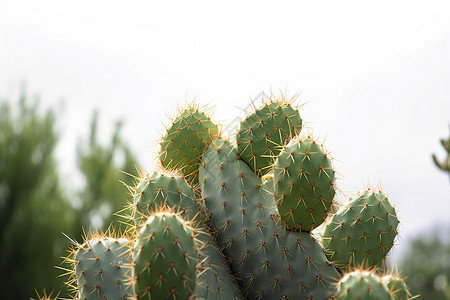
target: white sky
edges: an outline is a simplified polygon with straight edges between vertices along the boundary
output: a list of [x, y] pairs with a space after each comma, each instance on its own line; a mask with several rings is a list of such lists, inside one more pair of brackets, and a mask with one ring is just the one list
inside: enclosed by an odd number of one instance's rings
[[59, 106], [64, 99], [64, 111], [59, 121], [62, 137], [58, 153], [62, 161], [62, 172], [75, 182], [75, 150], [77, 140], [87, 133], [92, 109], [100, 108], [101, 128], [109, 137], [114, 119], [124, 119], [126, 123], [123, 132], [144, 168], [151, 169], [155, 140], [159, 138], [161, 123], [177, 104], [196, 97], [201, 103], [215, 105], [214, 119], [226, 125], [242, 113], [251, 98], [264, 91], [288, 90], [288, 96], [300, 92], [299, 104], [308, 102], [301, 110], [302, 117], [319, 137], [326, 137], [326, 145], [337, 159], [336, 168], [341, 175], [338, 184], [348, 196], [368, 185], [381, 184], [397, 207], [402, 222], [400, 243], [396, 247], [397, 253], [404, 251], [407, 238], [430, 229], [432, 225], [450, 224], [450, 178], [433, 166], [430, 156], [433, 152], [445, 157], [438, 139], [448, 136], [450, 116], [450, 6], [447, 1], [317, 1], [301, 2], [262, 1], [219, 5], [215, 2], [192, 2], [150, 3], [146, 1], [42, 1], [0, 0], [0, 98], [5, 99], [17, 94], [19, 84], [25, 81], [29, 94], [39, 95], [44, 106]]

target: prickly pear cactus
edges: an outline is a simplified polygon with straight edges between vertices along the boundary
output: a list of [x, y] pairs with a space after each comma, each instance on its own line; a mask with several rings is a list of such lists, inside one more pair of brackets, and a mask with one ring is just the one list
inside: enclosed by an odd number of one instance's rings
[[135, 187], [131, 189], [135, 191], [133, 206], [133, 220], [138, 227], [144, 219], [162, 208], [171, 208], [175, 211], [179, 211], [182, 218], [186, 220], [192, 220], [198, 213], [198, 206], [194, 201], [196, 197], [194, 192], [184, 179], [180, 176], [167, 172], [155, 173], [152, 175], [147, 174], [145, 175], [141, 174], [141, 178], [139, 184]]
[[171, 127], [167, 129], [166, 134], [161, 144], [160, 159], [162, 165], [170, 169], [181, 169], [184, 175], [190, 178], [195, 179], [200, 162], [200, 157], [206, 145], [210, 143], [215, 135], [218, 133], [218, 129], [207, 114], [199, 110], [198, 107], [192, 106], [184, 110], [172, 122]]
[[432, 157], [434, 164], [441, 170], [448, 173], [450, 176], [450, 136], [449, 138], [440, 140], [442, 146], [446, 152], [447, 156], [442, 162], [439, 161], [435, 153], [434, 155], [433, 153]]
[[239, 290], [233, 283], [228, 266], [224, 257], [219, 250], [216, 241], [208, 234], [201, 215], [200, 208], [195, 201], [196, 197], [195, 193], [184, 178], [172, 172], [167, 171], [151, 175], [141, 173], [139, 182], [135, 188], [129, 188], [135, 192], [133, 205], [134, 209], [133, 216], [135, 222], [138, 227], [157, 210], [164, 209], [168, 209], [174, 212], [178, 212], [180, 217], [187, 221], [192, 221], [197, 230], [202, 233], [197, 236], [203, 245], [202, 251], [199, 254], [199, 260], [200, 270], [194, 295], [198, 299], [240, 299], [241, 297]]
[[87, 241], [76, 250], [74, 257], [74, 275], [77, 281], [78, 299], [82, 300], [105, 299], [118, 299], [116, 300], [126, 299], [131, 293], [131, 289], [126, 283], [128, 278], [127, 274], [127, 245], [130, 241], [125, 238], [116, 238], [104, 236], [98, 236]]
[[205, 234], [199, 234], [199, 240], [203, 242], [204, 246], [199, 257], [200, 264], [199, 270], [201, 271], [198, 277], [198, 281], [196, 289], [196, 300], [220, 300], [231, 299], [238, 300], [243, 299], [241, 293], [232, 280], [228, 264], [224, 256], [218, 248], [216, 241], [209, 235]]
[[275, 195], [278, 205], [278, 209], [282, 219], [290, 230], [310, 231], [323, 222], [327, 216], [332, 205], [335, 194], [335, 171], [333, 170], [332, 163], [321, 145], [314, 140], [307, 138], [305, 139], [293, 139], [281, 152], [274, 166]]
[[277, 214], [275, 202], [271, 191], [240, 157], [231, 143], [218, 139], [204, 152], [203, 159], [203, 165], [200, 169], [199, 175], [205, 204], [211, 211], [212, 225], [218, 232], [218, 241], [225, 246], [224, 252], [233, 263], [233, 269], [242, 279], [251, 299], [273, 299], [278, 296], [290, 299], [306, 299], [310, 297], [317, 299], [325, 299], [333, 292], [330, 282], [339, 276], [335, 269], [328, 263], [320, 245], [307, 233], [286, 231]]
[[[368, 202], [366, 208], [356, 211], [360, 203], [355, 204], [355, 212], [361, 216], [350, 216], [361, 223], [361, 229], [354, 227], [355, 223], [349, 223], [351, 233], [340, 230], [342, 243], [336, 251], [330, 248], [332, 224], [336, 224], [338, 218], [347, 216], [337, 214], [327, 228], [322, 241], [316, 241], [309, 232], [323, 223], [330, 213], [335, 197], [335, 172], [330, 159], [320, 143], [310, 138], [297, 138], [302, 125], [299, 113], [284, 101], [271, 99], [242, 122], [236, 139], [237, 147], [220, 137], [212, 140], [202, 154], [198, 176], [205, 209], [209, 212], [211, 229], [215, 231], [217, 240], [231, 264], [231, 270], [240, 280], [244, 293], [251, 299], [325, 299], [333, 294], [334, 284], [339, 276], [336, 267], [360, 266], [363, 262], [373, 265], [386, 256], [395, 238], [398, 221], [395, 212], [386, 199], [376, 199], [378, 207]], [[357, 247], [345, 241], [356, 230], [362, 230], [360, 236], [353, 237], [352, 241], [361, 238]], [[169, 151], [191, 152], [187, 147], [171, 148], [165, 145], [160, 152]], [[383, 247], [372, 250], [375, 241], [381, 234]], [[262, 175], [270, 175], [274, 177], [264, 183]], [[325, 254], [320, 242], [328, 242]], [[336, 256], [337, 252], [347, 256], [343, 258]], [[386, 224], [379, 228], [381, 220]], [[363, 195], [364, 200], [372, 196]], [[292, 113], [285, 113], [289, 109]]]
[[[133, 191], [132, 214], [128, 217], [136, 223], [129, 231], [132, 241], [113, 238], [101, 235], [78, 246], [71, 259], [75, 269], [72, 278], [77, 284], [77, 296], [81, 299], [122, 299], [126, 297], [137, 299], [325, 299], [377, 299], [398, 300], [411, 299], [406, 286], [400, 278], [388, 276], [381, 279], [372, 271], [364, 271], [355, 267], [370, 267], [374, 269], [383, 261], [394, 242], [399, 222], [394, 208], [383, 193], [367, 190], [348, 202], [338, 210], [334, 210], [336, 193], [335, 172], [332, 162], [322, 144], [310, 137], [301, 138], [302, 120], [297, 108], [284, 99], [270, 99], [241, 122], [235, 145], [219, 135], [220, 131], [207, 114], [194, 105], [179, 111], [163, 138], [159, 155], [163, 171], [150, 174], [140, 174], [138, 185], [129, 189]], [[337, 283], [344, 269], [350, 272]]]
[[193, 296], [196, 285], [196, 269], [198, 253], [200, 246], [195, 240], [195, 233], [193, 228], [176, 214], [168, 212], [153, 213], [142, 226], [139, 231], [139, 236], [134, 246], [133, 255], [133, 270], [132, 275], [135, 299], [188, 299]]
[[394, 300], [391, 296], [391, 294], [387, 285], [383, 283], [382, 279], [372, 272], [366, 271], [362, 271], [358, 270], [347, 274], [339, 281], [337, 289], [337, 300], [353, 300], [357, 299], [372, 300]]
[[256, 110], [243, 121], [236, 136], [237, 150], [241, 157], [248, 165], [253, 170], [261, 175], [264, 175], [270, 172], [272, 164], [278, 154], [289, 140], [300, 132], [302, 128], [302, 120], [299, 114], [298, 109], [293, 107], [289, 101], [275, 101], [273, 102], [268, 102], [260, 109]]
[[387, 275], [382, 278], [383, 283], [387, 286], [392, 296], [393, 300], [405, 300], [412, 299], [411, 294], [406, 284], [402, 278], [400, 276], [396, 275]]
[[391, 248], [397, 235], [397, 227], [399, 222], [394, 207], [389, 203], [388, 199], [383, 193], [373, 191], [369, 189], [363, 192], [360, 196], [350, 200], [335, 214], [327, 225], [324, 232], [322, 241], [325, 251], [329, 260], [335, 263], [339, 268], [352, 267], [374, 267], [384, 259]]

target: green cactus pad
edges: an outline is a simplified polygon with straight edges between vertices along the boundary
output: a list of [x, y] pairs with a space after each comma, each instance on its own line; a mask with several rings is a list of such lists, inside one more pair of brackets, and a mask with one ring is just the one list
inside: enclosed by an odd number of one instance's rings
[[115, 299], [120, 300], [125, 299], [132, 294], [130, 286], [126, 285], [127, 277], [127, 268], [125, 264], [127, 261], [127, 249], [128, 239], [122, 238], [98, 237], [90, 240], [79, 247], [74, 256], [75, 278], [77, 279], [78, 299], [87, 300]]
[[200, 157], [206, 145], [210, 143], [213, 137], [218, 134], [218, 128], [210, 119], [206, 114], [200, 111], [196, 107], [192, 107], [185, 110], [173, 121], [171, 126], [168, 130], [161, 144], [160, 157], [161, 164], [168, 169], [180, 169], [184, 175], [190, 179], [195, 178], [200, 162]]
[[188, 220], [192, 220], [194, 216], [198, 213], [198, 206], [194, 200], [196, 198], [194, 192], [186, 181], [181, 177], [176, 175], [155, 173], [152, 175], [147, 175], [142, 177], [138, 185], [134, 188], [135, 192], [133, 207], [134, 205], [133, 218], [138, 227], [145, 218], [143, 216], [149, 216], [154, 212], [164, 207], [169, 207], [175, 212], [180, 212], [183, 219]]
[[337, 300], [353, 300], [357, 299], [364, 300], [394, 300], [391, 296], [388, 288], [382, 281], [378, 276], [373, 273], [366, 271], [361, 271], [357, 270], [344, 276], [340, 281], [337, 287]]
[[411, 295], [409, 291], [408, 287], [404, 281], [400, 276], [396, 275], [387, 275], [382, 278], [383, 282], [388, 288], [392, 296], [393, 300], [406, 300], [411, 299]]
[[329, 264], [319, 243], [315, 242], [309, 233], [294, 232], [286, 231], [280, 222], [272, 192], [263, 184], [262, 179], [255, 174], [246, 163], [242, 161], [231, 143], [218, 139], [205, 152], [202, 158], [203, 164], [199, 171], [199, 176], [205, 204], [211, 213], [211, 225], [217, 232], [217, 238], [224, 248], [224, 253], [232, 263], [232, 269], [243, 282], [250, 299], [312, 299], [326, 299], [332, 292], [331, 283], [339, 277], [336, 269]]
[[321, 224], [327, 216], [332, 205], [335, 192], [334, 182], [335, 180], [335, 171], [333, 170], [331, 161], [327, 156], [321, 145], [309, 138], [301, 140], [293, 139], [279, 155], [274, 167], [274, 181], [275, 195], [280, 215], [282, 219], [290, 230], [310, 231]]
[[139, 236], [134, 246], [133, 254], [134, 254], [133, 269], [134, 291], [136, 299], [188, 299], [193, 296], [196, 285], [196, 264], [198, 261], [198, 252], [193, 230], [190, 226], [178, 216], [174, 214], [161, 212], [151, 215], [140, 230]]
[[250, 115], [240, 124], [240, 128], [236, 137], [237, 145], [237, 150], [243, 160], [257, 173], [262, 176], [270, 171], [273, 161], [286, 143], [293, 137], [300, 133], [302, 126], [302, 120], [297, 109], [293, 108], [290, 103], [283, 101], [270, 101]]
[[324, 231], [322, 239], [323, 246], [329, 260], [335, 263], [338, 268], [353, 267], [370, 267], [375, 266], [383, 260], [390, 249], [393, 245], [397, 232], [398, 220], [395, 210], [384, 195], [380, 192], [375, 192], [371, 190], [366, 190], [362, 195], [347, 202], [331, 219]]

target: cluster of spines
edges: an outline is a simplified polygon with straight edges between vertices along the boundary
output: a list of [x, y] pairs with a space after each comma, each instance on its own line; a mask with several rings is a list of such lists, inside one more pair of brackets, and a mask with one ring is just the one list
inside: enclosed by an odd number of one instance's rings
[[[47, 294], [46, 290], [44, 288], [42, 295], [38, 294], [40, 293], [36, 291], [36, 292], [38, 299], [39, 300], [57, 300], [59, 296], [60, 293], [57, 293], [57, 294], [53, 296], [53, 292], [50, 292], [50, 294]], [[36, 299], [31, 299], [34, 300]]]

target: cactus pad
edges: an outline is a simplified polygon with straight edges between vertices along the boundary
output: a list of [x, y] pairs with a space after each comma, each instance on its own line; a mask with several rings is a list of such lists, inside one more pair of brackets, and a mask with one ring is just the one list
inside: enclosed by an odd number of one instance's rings
[[141, 225], [141, 220], [145, 220], [144, 216], [149, 216], [154, 212], [162, 208], [169, 207], [176, 212], [180, 211], [182, 219], [191, 220], [198, 212], [198, 205], [194, 202], [195, 194], [191, 188], [183, 178], [179, 176], [171, 174], [161, 174], [155, 173], [152, 175], [148, 175], [142, 176], [138, 185], [133, 190], [135, 191], [133, 207], [134, 205], [133, 218], [137, 226]]
[[406, 300], [411, 299], [411, 295], [407, 286], [403, 279], [400, 276], [396, 275], [387, 275], [382, 278], [383, 281], [387, 286], [392, 296], [393, 300]]
[[380, 192], [375, 192], [371, 190], [366, 190], [363, 194], [356, 198], [352, 199], [337, 212], [326, 227], [323, 235], [322, 242], [326, 253], [330, 261], [334, 262], [339, 268], [350, 267], [371, 267], [380, 263], [393, 245], [397, 232], [398, 220], [395, 210], [389, 202], [385, 195]]
[[284, 145], [293, 137], [300, 133], [302, 126], [302, 122], [298, 110], [285, 101], [271, 101], [264, 104], [262, 108], [256, 110], [250, 115], [240, 124], [240, 128], [236, 137], [237, 145], [237, 151], [245, 162], [249, 165], [251, 169], [261, 175], [268, 173], [274, 160]]
[[90, 240], [79, 247], [75, 254], [74, 261], [78, 290], [78, 299], [82, 300], [105, 299], [111, 300], [115, 299], [117, 300], [126, 299], [128, 295], [131, 295], [131, 288], [126, 284], [127, 276], [127, 270], [126, 263], [128, 262], [127, 255], [127, 249], [128, 239], [122, 238], [98, 237]]
[[172, 123], [161, 143], [160, 158], [162, 165], [168, 169], [181, 169], [184, 175], [190, 178], [195, 178], [198, 167], [200, 161], [200, 157], [206, 145], [212, 141], [212, 137], [218, 134], [218, 128], [210, 119], [206, 114], [193, 107], [191, 107], [181, 112]]
[[328, 158], [321, 145], [308, 138], [301, 140], [293, 139], [280, 154], [274, 166], [274, 180], [275, 194], [280, 215], [289, 229], [294, 230], [310, 231], [321, 224], [325, 219], [330, 209], [335, 193], [334, 183], [335, 177], [335, 172], [332, 167], [331, 160]]
[[140, 230], [139, 236], [133, 248], [134, 257], [133, 266], [133, 271], [134, 291], [136, 299], [188, 299], [193, 296], [196, 285], [196, 264], [198, 260], [198, 252], [193, 229], [176, 214], [161, 212], [150, 216]]
[[391, 295], [387, 286], [382, 281], [378, 276], [371, 272], [365, 271], [361, 271], [357, 270], [344, 276], [340, 281], [337, 288], [337, 300], [353, 300], [357, 299], [366, 300], [394, 300]]

